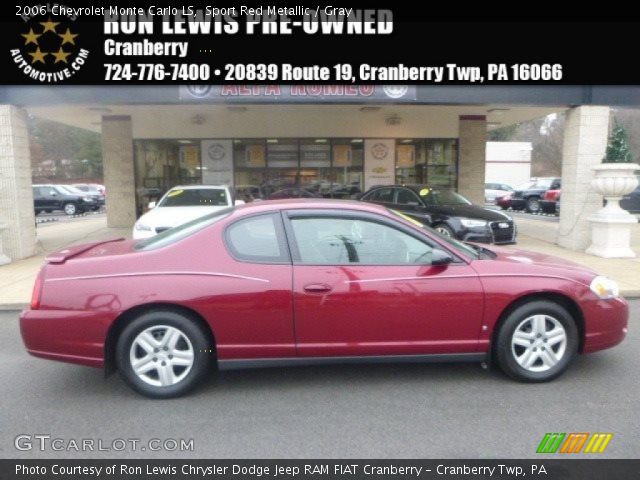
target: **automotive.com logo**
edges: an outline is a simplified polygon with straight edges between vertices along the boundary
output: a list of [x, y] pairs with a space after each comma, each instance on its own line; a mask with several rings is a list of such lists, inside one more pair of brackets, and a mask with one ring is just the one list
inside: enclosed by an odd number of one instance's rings
[[78, 43], [80, 36], [71, 18], [54, 14], [49, 6], [41, 5], [31, 7], [25, 7], [22, 17], [24, 24], [21, 30], [20, 37], [16, 39], [17, 47], [10, 49], [10, 53], [16, 66], [29, 78], [45, 83], [54, 83], [64, 81], [76, 73], [84, 64], [89, 54], [88, 50], [79, 47]]
[[536, 453], [550, 454], [559, 453], [593, 453], [604, 453], [604, 452], [613, 436], [613, 433], [575, 433], [546, 433], [538, 447]]

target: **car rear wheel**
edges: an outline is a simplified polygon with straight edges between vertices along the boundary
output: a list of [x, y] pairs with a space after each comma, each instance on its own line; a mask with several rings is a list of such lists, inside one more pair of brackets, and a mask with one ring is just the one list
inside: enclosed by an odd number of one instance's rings
[[541, 207], [540, 205], [540, 201], [539, 197], [531, 197], [527, 199], [526, 206], [526, 210], [531, 213], [537, 213], [539, 212]]
[[453, 231], [450, 227], [445, 224], [439, 224], [434, 227], [436, 231], [443, 235], [447, 237], [455, 238], [455, 235]]
[[495, 353], [498, 365], [506, 374], [515, 379], [528, 382], [542, 382], [554, 379], [565, 371], [576, 356], [578, 348], [578, 332], [575, 321], [563, 307], [553, 302], [541, 300], [535, 300], [522, 305], [509, 314], [501, 326], [497, 334]]
[[118, 340], [116, 351], [116, 360], [119, 371], [130, 386], [139, 393], [152, 398], [170, 398], [183, 395], [195, 387], [206, 375], [212, 363], [212, 346], [207, 334], [188, 316], [178, 312], [155, 310], [144, 314], [132, 321], [123, 331]]
[[77, 212], [77, 208], [75, 204], [71, 203], [68, 203], [64, 205], [64, 211], [66, 215], [75, 215]]

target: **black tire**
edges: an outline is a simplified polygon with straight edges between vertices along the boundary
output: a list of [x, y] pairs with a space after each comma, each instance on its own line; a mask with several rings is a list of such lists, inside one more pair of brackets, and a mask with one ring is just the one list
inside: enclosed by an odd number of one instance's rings
[[500, 208], [503, 210], [508, 210], [508, 207], [503, 205], [500, 205]]
[[[495, 339], [495, 344], [493, 349], [494, 357], [502, 371], [509, 376], [519, 381], [528, 382], [546, 382], [558, 377], [565, 371], [577, 355], [579, 340], [578, 328], [575, 321], [566, 309], [554, 302], [543, 300], [533, 300], [518, 307], [512, 311], [500, 326]], [[557, 320], [564, 328], [566, 336], [566, 344], [563, 356], [555, 365], [544, 371], [530, 371], [519, 364], [512, 348], [512, 338], [518, 326], [530, 316], [543, 314]]]
[[68, 203], [63, 206], [63, 211], [64, 211], [66, 215], [72, 216], [78, 213], [78, 209], [76, 205], [72, 203]]
[[[178, 397], [187, 393], [197, 386], [207, 375], [215, 359], [214, 352], [209, 336], [197, 322], [189, 316], [176, 311], [166, 310], [154, 310], [145, 313], [136, 318], [123, 330], [118, 339], [116, 349], [116, 364], [121, 375], [130, 386], [137, 392], [150, 398], [162, 399]], [[131, 364], [130, 357], [134, 340], [144, 331], [157, 326], [161, 330], [163, 325], [178, 329], [190, 341], [193, 352], [193, 362], [186, 376], [177, 382], [168, 386], [152, 385], [143, 380], [135, 373]], [[161, 371], [157, 370], [158, 378]]]
[[448, 236], [452, 238], [457, 238], [452, 228], [451, 228], [447, 225], [443, 223], [439, 223], [441, 224], [435, 224], [433, 228], [440, 232], [442, 234], [446, 236]]
[[541, 209], [540, 202], [540, 197], [534, 196], [530, 197], [526, 200], [526, 211], [530, 213], [539, 213]]

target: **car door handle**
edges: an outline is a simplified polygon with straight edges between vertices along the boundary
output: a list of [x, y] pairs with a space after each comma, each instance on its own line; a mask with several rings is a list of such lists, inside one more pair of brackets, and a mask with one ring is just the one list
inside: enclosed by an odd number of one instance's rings
[[308, 284], [303, 287], [305, 292], [312, 293], [326, 293], [331, 291], [332, 289], [329, 285], [325, 284], [315, 283], [311, 283], [313, 284]]

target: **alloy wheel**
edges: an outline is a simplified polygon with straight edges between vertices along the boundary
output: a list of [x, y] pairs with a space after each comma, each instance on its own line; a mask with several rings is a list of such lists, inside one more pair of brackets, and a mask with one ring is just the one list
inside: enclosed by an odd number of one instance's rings
[[437, 228], [436, 226], [436, 231], [441, 234], [447, 237], [451, 237], [452, 236], [450, 230], [447, 228], [443, 226], [438, 226]]
[[554, 367], [564, 356], [567, 346], [567, 333], [561, 322], [552, 316], [544, 314], [538, 314], [525, 318], [516, 328], [511, 339], [511, 352], [518, 364], [527, 371], [534, 372], [544, 372]]
[[161, 325], [148, 328], [139, 333], [132, 342], [129, 353], [131, 369], [143, 381], [151, 386], [165, 387], [177, 384], [188, 375], [194, 364], [195, 354], [192, 344], [186, 334], [179, 329], [171, 326]]

